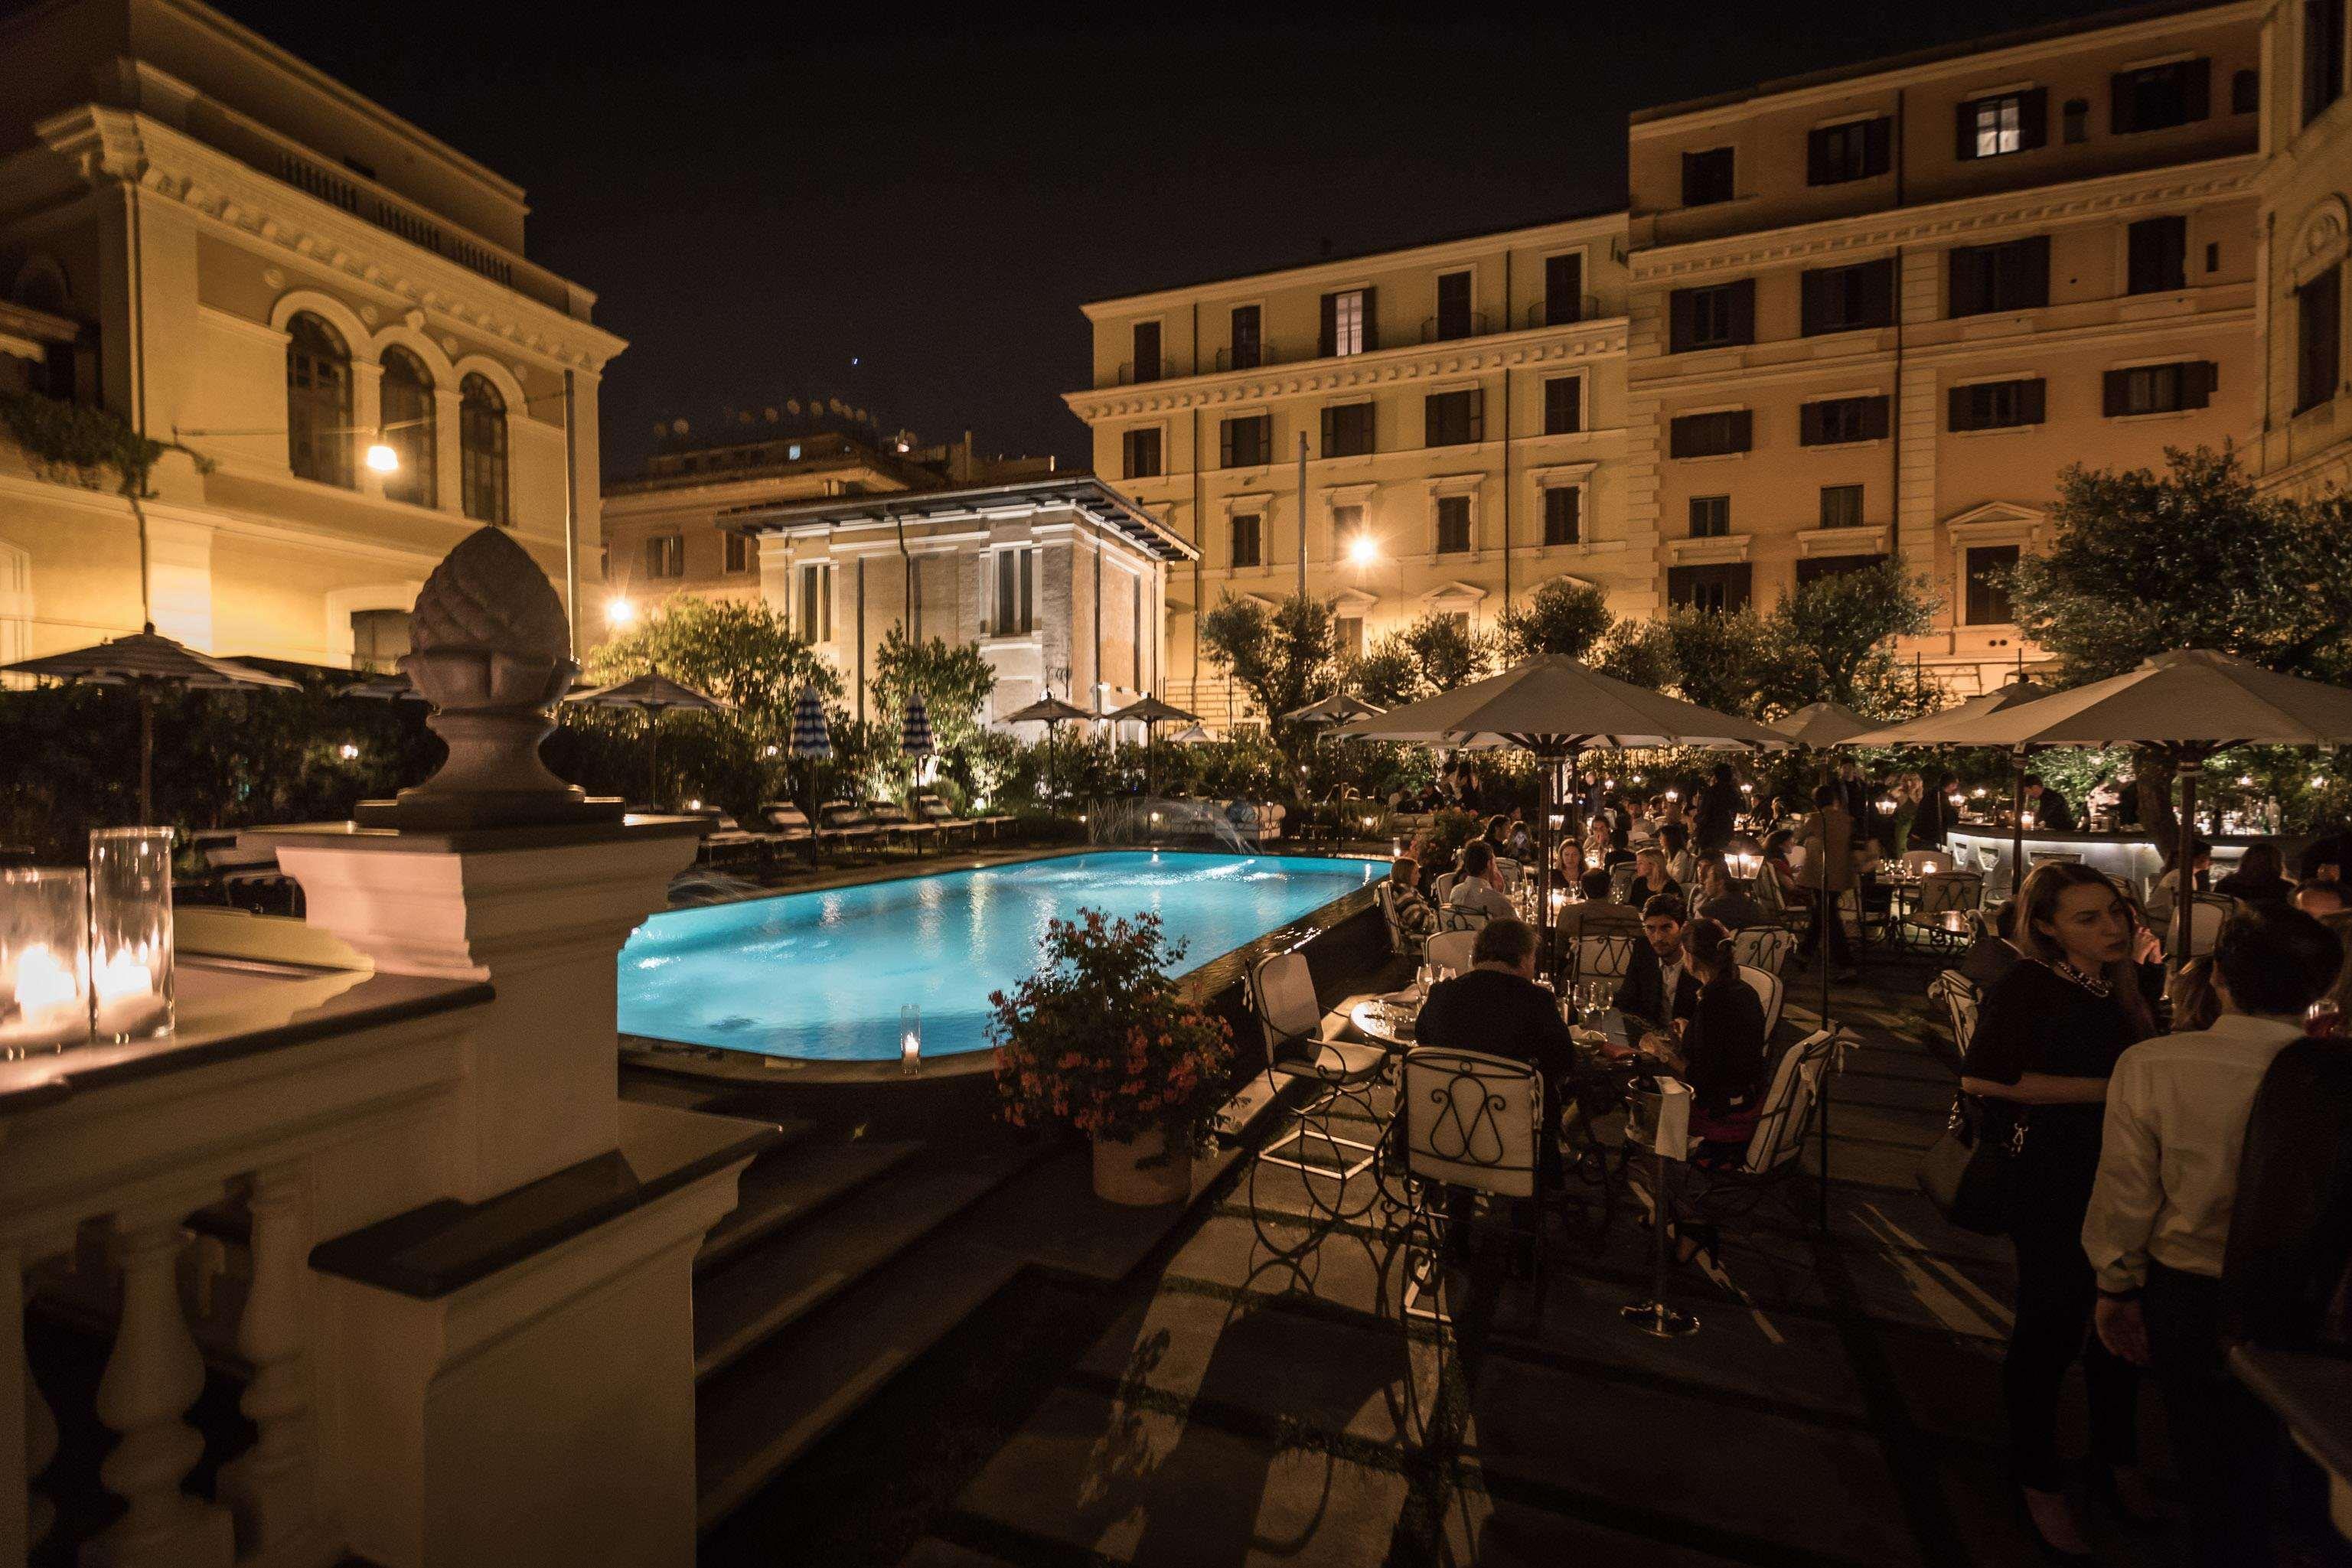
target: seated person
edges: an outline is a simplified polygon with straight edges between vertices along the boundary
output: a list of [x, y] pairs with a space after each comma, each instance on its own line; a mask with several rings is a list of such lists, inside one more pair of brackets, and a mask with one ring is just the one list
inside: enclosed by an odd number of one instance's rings
[[1669, 822], [1661, 826], [1656, 836], [1656, 844], [1664, 860], [1667, 874], [1670, 880], [1680, 883], [1692, 879], [1696, 873], [1690, 855], [1690, 835], [1686, 826], [1679, 822]]
[[1974, 940], [1956, 969], [1981, 990], [1990, 987], [2020, 961], [2021, 955], [2013, 941], [2017, 911], [2015, 899], [2004, 900], [1993, 910], [1993, 931]]
[[1582, 886], [1587, 865], [1583, 843], [1572, 835], [1562, 835], [1557, 846], [1554, 871], [1555, 884], [1572, 894]]
[[2315, 838], [2303, 852], [2297, 862], [2297, 874], [2303, 883], [2324, 882], [2352, 882], [2352, 831], [2335, 831]]
[[1763, 863], [1759, 875], [1771, 877], [1784, 907], [1798, 907], [1804, 902], [1805, 894], [1790, 860], [1790, 852], [1795, 842], [1793, 830], [1775, 829], [1763, 842]]
[[1721, 856], [1707, 856], [1698, 862], [1700, 894], [1696, 913], [1734, 931], [1763, 923], [1763, 913], [1752, 898], [1733, 881]]
[[2284, 875], [2283, 859], [2275, 843], [2263, 840], [2247, 847], [2236, 869], [2215, 883], [2214, 891], [2251, 905], [2280, 905], [2288, 903], [2295, 885]]
[[2317, 919], [2352, 908], [2352, 883], [2336, 881], [2308, 881], [2298, 886], [2292, 901], [2295, 908]]
[[1449, 910], [1482, 915], [1490, 919], [1514, 917], [1516, 910], [1503, 888], [1491, 846], [1484, 840], [1473, 840], [1462, 852], [1460, 874], [1447, 894], [1446, 906]]
[[1642, 1038], [1642, 1050], [1662, 1061], [1693, 1090], [1692, 1132], [1704, 1142], [1744, 1150], [1765, 1084], [1766, 1022], [1761, 1000], [1739, 975], [1727, 929], [1701, 917], [1682, 929], [1683, 964], [1686, 977], [1696, 977], [1696, 1001], [1689, 1015], [1676, 1018], [1669, 1029], [1651, 1031]]
[[1636, 935], [1642, 928], [1642, 913], [1632, 905], [1613, 901], [1612, 878], [1605, 870], [1586, 871], [1580, 882], [1581, 901], [1564, 905], [1555, 923], [1564, 944], [1587, 936]]
[[1642, 927], [1645, 940], [1634, 947], [1626, 976], [1615, 998], [1616, 1009], [1656, 1031], [1665, 1030], [1675, 1020], [1691, 1017], [1699, 1001], [1700, 979], [1687, 967], [1682, 936], [1688, 911], [1679, 899], [1654, 895], [1642, 908]]
[[1475, 936], [1470, 971], [1433, 985], [1415, 1022], [1415, 1044], [1507, 1057], [1535, 1066], [1544, 1078], [1547, 1105], [1559, 1105], [1559, 1092], [1569, 1084], [1577, 1064], [1574, 1045], [1553, 993], [1535, 983], [1536, 934], [1526, 923], [1507, 916], [1492, 920]]
[[[2161, 929], [2169, 926], [2179, 894], [2179, 873], [2177, 866], [2163, 873], [2153, 886], [2147, 901], [2147, 911], [2151, 920]], [[2211, 890], [2212, 846], [2202, 838], [2192, 840], [2191, 850], [2195, 892], [2203, 893]]]
[[1412, 855], [1399, 856], [1393, 862], [1389, 883], [1391, 890], [1391, 900], [1400, 929], [1409, 937], [1423, 938], [1439, 929], [1438, 915], [1419, 889], [1419, 864]]
[[1646, 908], [1650, 899], [1664, 896], [1686, 906], [1687, 900], [1681, 885], [1668, 873], [1665, 856], [1657, 849], [1643, 849], [1635, 857], [1636, 873], [1630, 891], [1630, 901]]

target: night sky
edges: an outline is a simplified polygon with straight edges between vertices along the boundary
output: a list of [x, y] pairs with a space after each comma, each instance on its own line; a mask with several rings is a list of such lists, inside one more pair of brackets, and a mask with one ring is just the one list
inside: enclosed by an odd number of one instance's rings
[[1549, 220], [1622, 203], [1625, 116], [1633, 109], [2105, 7], [2083, 0], [1976, 0], [1966, 7], [1842, 3], [1423, 6], [1389, 16], [1369, 6], [1242, 7], [1137, 5], [944, 13], [862, 5], [553, 6], [478, 0], [320, 5], [314, 0], [216, 0], [235, 17], [527, 188], [530, 256], [599, 293], [598, 321], [632, 340], [604, 382], [606, 471], [626, 473], [650, 445], [656, 419], [831, 392], [934, 441], [971, 428], [982, 449], [1087, 461], [1084, 428], [1056, 395], [1085, 384], [1090, 365], [1081, 301], [1317, 258]]

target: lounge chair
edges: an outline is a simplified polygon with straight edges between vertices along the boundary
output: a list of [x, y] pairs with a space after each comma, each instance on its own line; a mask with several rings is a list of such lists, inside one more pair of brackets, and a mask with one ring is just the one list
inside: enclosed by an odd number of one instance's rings
[[820, 836], [836, 839], [854, 847], [888, 840], [886, 829], [872, 821], [861, 808], [847, 800], [825, 801], [820, 808]]
[[949, 809], [942, 798], [933, 793], [916, 796], [913, 805], [914, 814], [918, 819], [940, 829], [944, 841], [956, 831], [965, 831], [975, 844], [983, 821], [998, 821], [1002, 819], [965, 819], [955, 816]]
[[772, 801], [761, 804], [761, 814], [771, 825], [772, 831], [770, 836], [778, 843], [812, 842], [818, 837], [816, 831], [801, 808], [794, 803]]
[[902, 806], [885, 800], [867, 801], [866, 809], [868, 819], [883, 830], [887, 838], [907, 840], [919, 855], [924, 852], [926, 843], [938, 843], [941, 837], [941, 830], [937, 824], [911, 818]]

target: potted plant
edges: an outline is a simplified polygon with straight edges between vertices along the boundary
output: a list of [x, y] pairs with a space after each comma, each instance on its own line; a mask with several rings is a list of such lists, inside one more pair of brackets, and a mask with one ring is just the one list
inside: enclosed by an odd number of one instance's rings
[[1012, 991], [992, 993], [991, 1028], [1001, 1113], [1016, 1127], [1067, 1125], [1091, 1138], [1095, 1192], [1108, 1202], [1139, 1207], [1181, 1201], [1191, 1196], [1192, 1156], [1208, 1143], [1215, 1115], [1226, 1099], [1233, 1050], [1230, 1027], [1185, 999], [1168, 975], [1186, 945], [1167, 942], [1155, 914], [1109, 921], [1101, 911], [1082, 909], [1073, 921], [1049, 921], [1041, 968]]

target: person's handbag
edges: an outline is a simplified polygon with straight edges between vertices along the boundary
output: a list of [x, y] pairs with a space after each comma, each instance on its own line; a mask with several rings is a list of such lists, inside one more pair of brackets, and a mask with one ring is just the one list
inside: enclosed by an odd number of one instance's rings
[[1956, 1096], [1947, 1128], [1928, 1152], [1916, 1176], [1919, 1186], [1947, 1220], [1960, 1228], [1985, 1235], [2005, 1234], [2009, 1224], [2011, 1190], [2015, 1165], [2023, 1148], [2028, 1128], [2026, 1111], [2020, 1107], [2005, 1130], [1998, 1126], [1981, 1098], [1964, 1093]]

